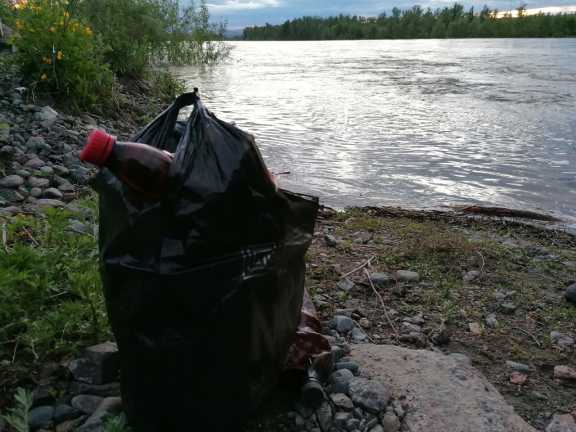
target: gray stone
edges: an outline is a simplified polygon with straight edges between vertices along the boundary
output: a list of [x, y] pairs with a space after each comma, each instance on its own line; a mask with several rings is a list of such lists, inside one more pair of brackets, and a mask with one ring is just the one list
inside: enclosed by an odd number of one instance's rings
[[77, 166], [70, 170], [70, 177], [74, 182], [82, 185], [87, 183], [90, 180], [91, 176], [91, 172], [90, 170], [86, 168], [81, 166]]
[[565, 293], [565, 298], [568, 302], [576, 305], [576, 284], [571, 284], [567, 289]]
[[10, 175], [5, 177], [0, 180], [0, 187], [11, 188], [17, 188], [23, 185], [24, 183], [24, 179], [18, 175]]
[[334, 363], [339, 362], [346, 354], [345, 350], [341, 347], [340, 346], [332, 345], [331, 347], [332, 359]]
[[69, 405], [62, 404], [56, 406], [54, 412], [53, 418], [55, 424], [59, 424], [66, 421], [76, 419], [82, 415], [81, 411]]
[[560, 415], [561, 414], [556, 414], [546, 429], [546, 432], [576, 432], [576, 423], [572, 415], [568, 414]]
[[40, 207], [54, 208], [59, 207], [65, 207], [65, 203], [61, 201], [53, 199], [40, 199], [35, 203]]
[[369, 415], [371, 414], [367, 413], [368, 417], [366, 419], [366, 423], [363, 429], [371, 432], [374, 428], [381, 425], [378, 425], [378, 418], [374, 416], [375, 417], [370, 418]]
[[368, 428], [366, 429], [370, 431], [368, 432], [389, 432], [385, 430], [382, 425], [376, 425], [369, 429]]
[[420, 281], [420, 277], [419, 273], [413, 271], [403, 270], [397, 270], [394, 275], [397, 280], [401, 282], [416, 283]]
[[407, 411], [402, 424], [405, 430], [435, 432], [457, 431], [462, 432], [536, 432], [533, 428], [518, 416], [493, 385], [479, 372], [471, 366], [443, 354], [425, 350], [412, 350], [394, 346], [364, 344], [354, 346], [353, 353], [355, 359], [366, 374], [391, 387], [392, 393], [400, 395], [410, 394], [411, 409]]
[[76, 409], [86, 414], [91, 414], [95, 412], [104, 398], [99, 396], [89, 395], [79, 395], [72, 398], [71, 402], [71, 406]]
[[349, 389], [348, 393], [355, 405], [373, 414], [378, 414], [385, 409], [391, 397], [390, 390], [379, 381], [371, 381], [364, 378], [354, 378], [350, 383]]
[[421, 326], [404, 321], [402, 324], [402, 331], [407, 333], [414, 332], [422, 332], [422, 330]]
[[30, 195], [35, 198], [39, 198], [42, 194], [43, 193], [42, 189], [37, 187], [32, 187], [30, 191]]
[[369, 329], [372, 327], [372, 323], [366, 318], [361, 318], [359, 321], [360, 326], [364, 329]]
[[16, 174], [21, 176], [22, 177], [29, 177], [31, 175], [29, 171], [22, 169], [15, 171]]
[[506, 364], [508, 368], [514, 371], [525, 373], [529, 373], [531, 370], [530, 366], [529, 366], [525, 364], [512, 361], [506, 361]]
[[43, 137], [35, 136], [31, 136], [26, 143], [26, 147], [27, 147], [29, 151], [34, 152], [38, 150], [43, 149], [47, 147], [50, 148], [50, 146], [46, 144], [46, 143]]
[[494, 297], [496, 300], [501, 302], [511, 298], [515, 293], [515, 291], [507, 290], [497, 290], [494, 295]]
[[332, 247], [336, 247], [339, 245], [340, 241], [338, 238], [333, 235], [329, 234], [325, 234], [324, 238], [327, 245], [327, 246]]
[[353, 341], [358, 342], [363, 342], [368, 340], [368, 336], [366, 334], [361, 328], [355, 327], [352, 329], [351, 336]]
[[53, 174], [54, 173], [54, 169], [51, 167], [46, 165], [46, 166], [41, 167], [39, 170], [41, 174], [45, 176], [49, 176]]
[[5, 145], [0, 148], [0, 158], [7, 159], [8, 159], [12, 158], [15, 152], [15, 148], [9, 145]]
[[[423, 347], [427, 345], [426, 338], [422, 333], [418, 332], [409, 332], [411, 333], [402, 334], [399, 339], [401, 342], [413, 344], [419, 347]], [[443, 341], [438, 337], [435, 342], [440, 345]]]
[[110, 383], [106, 384], [96, 385], [79, 382], [73, 382], [70, 386], [69, 392], [74, 395], [78, 395], [83, 394], [88, 395], [92, 395], [104, 397], [115, 396], [120, 396], [121, 392], [120, 385], [118, 382]]
[[331, 427], [333, 423], [333, 418], [332, 409], [329, 403], [325, 401], [318, 409], [316, 413], [319, 425], [322, 431], [328, 431]]
[[42, 126], [46, 127], [50, 127], [54, 124], [58, 117], [58, 113], [55, 110], [48, 106], [43, 106], [40, 111], [36, 112], [34, 116], [37, 120], [41, 122]]
[[336, 370], [345, 369], [349, 370], [351, 372], [356, 376], [358, 375], [360, 371], [359, 369], [359, 365], [356, 363], [352, 361], [342, 361], [336, 363], [335, 368]]
[[38, 169], [46, 165], [46, 163], [40, 159], [36, 157], [30, 159], [23, 165], [27, 168], [34, 169]]
[[56, 199], [62, 199], [63, 197], [63, 193], [59, 190], [55, 188], [49, 188], [45, 190], [43, 195], [45, 198]]
[[353, 418], [349, 419], [346, 425], [346, 429], [351, 432], [356, 430], [359, 429], [360, 424], [360, 420], [356, 418]]
[[117, 397], [104, 398], [96, 410], [77, 431], [80, 432], [92, 432], [101, 431], [105, 418], [111, 416], [119, 414], [122, 409], [122, 399]]
[[554, 369], [554, 378], [560, 380], [565, 384], [576, 384], [576, 369], [566, 366], [556, 366]]
[[334, 425], [338, 428], [345, 428], [347, 424], [347, 423], [352, 417], [350, 413], [348, 412], [337, 412], [334, 417], [334, 421], [333, 419]]
[[334, 405], [340, 410], [348, 411], [352, 411], [354, 407], [354, 405], [351, 399], [346, 395], [342, 393], [339, 393], [335, 394], [329, 395]]
[[354, 282], [347, 278], [344, 279], [338, 282], [337, 287], [342, 290], [346, 292], [347, 292], [351, 291], [354, 287], [355, 286]]
[[553, 331], [550, 333], [550, 337], [553, 344], [556, 345], [561, 348], [570, 348], [576, 343], [574, 338], [570, 336], [557, 331]]
[[350, 382], [355, 378], [352, 372], [346, 369], [341, 369], [332, 373], [329, 379], [330, 384], [332, 393], [342, 393], [346, 394], [349, 390]]
[[408, 323], [413, 324], [420, 326], [424, 325], [426, 322], [422, 313], [420, 313], [412, 317], [407, 318], [403, 321]]
[[516, 311], [517, 307], [514, 303], [509, 302], [505, 302], [500, 305], [499, 308], [502, 312], [503, 313], [508, 314], [512, 314]]
[[395, 284], [395, 279], [390, 275], [386, 273], [372, 273], [370, 276], [371, 281], [378, 287], [387, 287]]
[[69, 182], [63, 182], [58, 185], [58, 190], [59, 190], [64, 193], [70, 193], [75, 192], [76, 188]]
[[351, 331], [355, 326], [355, 322], [350, 318], [346, 316], [338, 315], [333, 318], [331, 327], [335, 329], [338, 333], [345, 334]]
[[481, 273], [482, 272], [476, 271], [470, 271], [466, 273], [465, 273], [463, 277], [464, 282], [469, 283], [474, 281], [480, 277]]
[[491, 314], [487, 316], [485, 320], [486, 326], [493, 329], [497, 327], [498, 325], [498, 321], [495, 314]]
[[54, 408], [51, 406], [40, 406], [42, 407], [33, 408], [29, 413], [29, 426], [31, 430], [34, 430], [44, 428], [48, 428], [52, 425], [53, 421]]
[[44, 188], [48, 187], [50, 184], [50, 180], [45, 178], [33, 177], [28, 178], [28, 183], [31, 187]]
[[67, 167], [60, 165], [54, 165], [53, 167], [57, 174], [61, 176], [65, 176], [69, 175], [70, 171]]

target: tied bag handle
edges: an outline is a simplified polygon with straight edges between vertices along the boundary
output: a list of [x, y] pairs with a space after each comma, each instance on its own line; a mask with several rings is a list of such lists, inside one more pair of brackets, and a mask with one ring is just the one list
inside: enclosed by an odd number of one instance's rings
[[150, 145], [161, 150], [175, 151], [175, 147], [178, 143], [173, 143], [172, 139], [179, 113], [181, 109], [192, 105], [196, 106], [200, 100], [198, 92], [198, 88], [194, 88], [193, 92], [184, 93], [177, 97], [173, 103], [164, 111], [160, 114], [149, 124], [132, 138], [133, 141]]

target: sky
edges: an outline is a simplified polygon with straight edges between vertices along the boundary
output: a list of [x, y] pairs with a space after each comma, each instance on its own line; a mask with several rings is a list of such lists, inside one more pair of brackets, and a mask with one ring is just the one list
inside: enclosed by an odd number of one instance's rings
[[[261, 25], [266, 23], [279, 24], [287, 20], [303, 16], [329, 16], [341, 14], [347, 14], [367, 16], [376, 16], [383, 12], [388, 12], [395, 6], [402, 8], [408, 8], [417, 4], [424, 8], [430, 7], [435, 8], [453, 4], [454, 0], [313, 0], [208, 0], [208, 5], [213, 21], [228, 21], [228, 30], [235, 30], [254, 25]], [[491, 9], [506, 10], [513, 9], [523, 2], [519, 0], [487, 0], [479, 1], [464, 0], [459, 1], [467, 7], [473, 6], [480, 9], [486, 3]], [[527, 8], [537, 8], [553, 6], [575, 5], [574, 0], [526, 0]]]

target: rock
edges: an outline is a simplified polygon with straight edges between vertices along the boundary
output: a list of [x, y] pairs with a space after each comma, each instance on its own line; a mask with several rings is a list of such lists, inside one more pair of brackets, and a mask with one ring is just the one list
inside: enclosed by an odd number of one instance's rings
[[378, 381], [370, 381], [364, 378], [354, 378], [350, 383], [349, 389], [348, 393], [355, 405], [373, 414], [378, 414], [386, 408], [391, 396], [389, 389], [380, 382]]
[[56, 406], [54, 412], [53, 419], [55, 424], [59, 424], [64, 422], [70, 420], [76, 419], [82, 415], [81, 411], [69, 405], [62, 404]]
[[566, 366], [556, 366], [554, 369], [554, 378], [562, 381], [567, 384], [576, 384], [576, 370], [570, 367]]
[[413, 271], [403, 270], [399, 270], [394, 273], [394, 275], [397, 280], [401, 282], [416, 283], [420, 281], [420, 277], [419, 273]]
[[[426, 338], [422, 333], [418, 332], [411, 332], [409, 333], [400, 335], [399, 339], [401, 342], [413, 344], [419, 347], [424, 347], [427, 345]], [[435, 337], [435, 343], [441, 345], [439, 344], [444, 344], [444, 340], [439, 337]], [[442, 335], [437, 335], [440, 336]], [[449, 338], [448, 341], [449, 343]]]
[[15, 148], [9, 145], [5, 145], [0, 148], [0, 158], [5, 159], [9, 159], [13, 157], [15, 153]]
[[425, 324], [426, 322], [422, 313], [420, 313], [412, 317], [407, 318], [403, 321], [405, 322], [416, 325], [421, 326]]
[[80, 432], [99, 432], [102, 430], [103, 422], [107, 417], [119, 414], [122, 409], [122, 399], [117, 397], [104, 398], [96, 410], [77, 431]]
[[520, 372], [523, 373], [529, 373], [531, 370], [530, 366], [529, 366], [525, 364], [512, 361], [506, 361], [506, 364], [508, 368], [514, 371]]
[[47, 207], [51, 208], [60, 207], [65, 207], [65, 203], [61, 201], [53, 199], [38, 199], [36, 203], [39, 207]]
[[346, 292], [347, 292], [351, 291], [354, 287], [355, 286], [354, 282], [347, 278], [346, 278], [337, 283], [337, 287], [342, 290]]
[[335, 368], [336, 370], [345, 369], [351, 371], [356, 377], [359, 373], [359, 365], [356, 363], [352, 361], [344, 361], [336, 363]]
[[360, 319], [359, 323], [362, 328], [367, 329], [371, 328], [372, 324], [367, 318], [364, 318]]
[[33, 408], [29, 413], [29, 426], [31, 430], [34, 430], [44, 428], [48, 428], [52, 425], [53, 421], [54, 408], [51, 406], [40, 406], [42, 407]]
[[382, 426], [384, 432], [396, 432], [400, 431], [401, 425], [400, 420], [396, 414], [392, 412], [387, 412], [382, 418]]
[[44, 191], [43, 197], [51, 199], [57, 199], [59, 200], [63, 198], [63, 193], [59, 190], [55, 188], [49, 188]]
[[550, 333], [550, 337], [553, 344], [556, 345], [561, 348], [569, 348], [573, 346], [576, 342], [574, 338], [570, 336], [557, 331], [553, 331]]
[[50, 180], [45, 178], [34, 177], [30, 177], [28, 180], [28, 184], [32, 187], [41, 188], [45, 188], [49, 186], [50, 184]]
[[355, 326], [355, 322], [350, 318], [342, 315], [338, 315], [333, 318], [331, 326], [333, 328], [341, 334], [345, 334], [350, 332]]
[[71, 432], [76, 430], [78, 426], [82, 424], [86, 418], [87, 417], [83, 416], [73, 420], [69, 420], [59, 424], [56, 427], [55, 432]]
[[485, 322], [487, 326], [488, 327], [493, 329], [497, 327], [498, 325], [498, 321], [495, 314], [491, 314], [487, 316]]
[[361, 328], [355, 327], [352, 329], [351, 336], [353, 341], [356, 342], [363, 342], [368, 340], [368, 336], [366, 334]]
[[0, 187], [9, 188], [17, 188], [23, 185], [24, 183], [24, 179], [18, 175], [10, 175], [5, 177], [0, 180]]
[[565, 298], [568, 302], [576, 305], [576, 283], [571, 285], [566, 289], [565, 295]]
[[518, 372], [513, 372], [510, 377], [510, 381], [512, 384], [521, 385], [525, 384], [528, 378], [528, 376], [522, 373]]
[[480, 336], [483, 334], [484, 330], [481, 324], [476, 322], [474, 322], [469, 324], [469, 329], [472, 334], [476, 336]]
[[546, 429], [546, 432], [576, 432], [576, 423], [573, 416], [569, 414], [559, 415], [561, 414], [556, 414]]
[[512, 314], [516, 311], [517, 307], [514, 303], [508, 302], [506, 302], [499, 305], [499, 309], [503, 312], [502, 313], [508, 314]]
[[443, 354], [425, 350], [412, 350], [396, 346], [363, 344], [353, 346], [353, 356], [366, 374], [389, 386], [395, 395], [410, 394], [411, 409], [407, 411], [403, 421], [403, 429], [415, 431], [438, 432], [456, 431], [461, 432], [537, 432], [519, 417], [491, 383], [478, 371], [471, 366]]
[[338, 238], [330, 234], [325, 234], [324, 238], [327, 245], [327, 246], [332, 247], [336, 247], [339, 245], [340, 241]]
[[347, 423], [352, 417], [350, 413], [348, 412], [337, 412], [334, 417], [334, 418], [333, 422], [335, 427], [342, 429], [346, 427]]
[[0, 122], [0, 143], [4, 143], [8, 142], [10, 134], [10, 126], [8, 123], [4, 122]]
[[41, 122], [42, 126], [49, 128], [54, 124], [58, 117], [58, 113], [49, 106], [43, 106], [40, 111], [35, 113], [34, 117]]
[[34, 169], [38, 169], [45, 165], [46, 165], [45, 162], [40, 159], [36, 157], [33, 158], [28, 160], [24, 165], [27, 168]]
[[53, 167], [56, 173], [61, 176], [65, 176], [69, 175], [70, 171], [69, 169], [64, 166], [58, 165], [54, 165]]
[[52, 148], [45, 142], [44, 138], [37, 136], [31, 136], [26, 143], [26, 146], [29, 151], [34, 152], [38, 150], [42, 150], [47, 148], [50, 149]]
[[76, 395], [84, 394], [87, 395], [92, 395], [104, 397], [115, 396], [120, 396], [121, 392], [120, 388], [120, 384], [117, 382], [106, 384], [99, 385], [95, 385], [79, 382], [73, 382], [70, 386], [69, 391], [71, 394]]
[[406, 333], [416, 332], [418, 333], [422, 332], [422, 327], [419, 325], [417, 325], [406, 321], [402, 323], [402, 331]]
[[394, 285], [396, 282], [394, 278], [390, 275], [386, 273], [372, 273], [370, 276], [371, 281], [378, 287], [386, 287]]
[[331, 374], [329, 380], [331, 393], [340, 393], [347, 394], [350, 386], [350, 382], [355, 378], [352, 372], [346, 369], [341, 369], [336, 371]]
[[347, 411], [352, 411], [354, 407], [354, 405], [351, 399], [346, 395], [342, 393], [339, 393], [335, 394], [329, 395], [333, 403], [337, 408], [337, 409]]
[[352, 419], [349, 419], [346, 425], [346, 429], [351, 432], [356, 431], [360, 429], [360, 420], [355, 418], [350, 418]]
[[463, 281], [467, 283], [473, 282], [474, 281], [480, 277], [481, 273], [480, 271], [470, 271], [466, 273], [465, 273], [463, 277]]
[[72, 398], [71, 402], [71, 406], [76, 409], [86, 414], [91, 414], [95, 412], [104, 398], [98, 396], [90, 395], [79, 395]]
[[497, 290], [494, 295], [494, 297], [497, 301], [501, 302], [511, 298], [515, 293], [515, 291], [507, 290]]
[[44, 176], [49, 176], [53, 174], [54, 174], [54, 170], [52, 167], [45, 165], [47, 166], [44, 166], [39, 169], [40, 173]]
[[377, 425], [371, 428], [366, 430], [369, 430], [369, 432], [388, 432], [388, 431], [384, 429], [382, 425]]

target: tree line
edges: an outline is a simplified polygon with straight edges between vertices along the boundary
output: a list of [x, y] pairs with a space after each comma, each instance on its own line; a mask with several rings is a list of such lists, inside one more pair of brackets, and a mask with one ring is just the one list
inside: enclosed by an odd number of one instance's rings
[[545, 14], [527, 15], [524, 5], [519, 7], [516, 14], [499, 14], [497, 10], [491, 9], [486, 6], [478, 11], [473, 8], [466, 10], [462, 4], [456, 3], [448, 7], [435, 9], [416, 6], [406, 9], [393, 8], [391, 14], [383, 13], [377, 17], [367, 17], [342, 15], [327, 18], [315, 17], [304, 17], [287, 21], [280, 25], [255, 26], [244, 29], [243, 40], [339, 40], [362, 39], [401, 39], [424, 38], [481, 38], [504, 37], [563, 37], [576, 36], [576, 14]]

